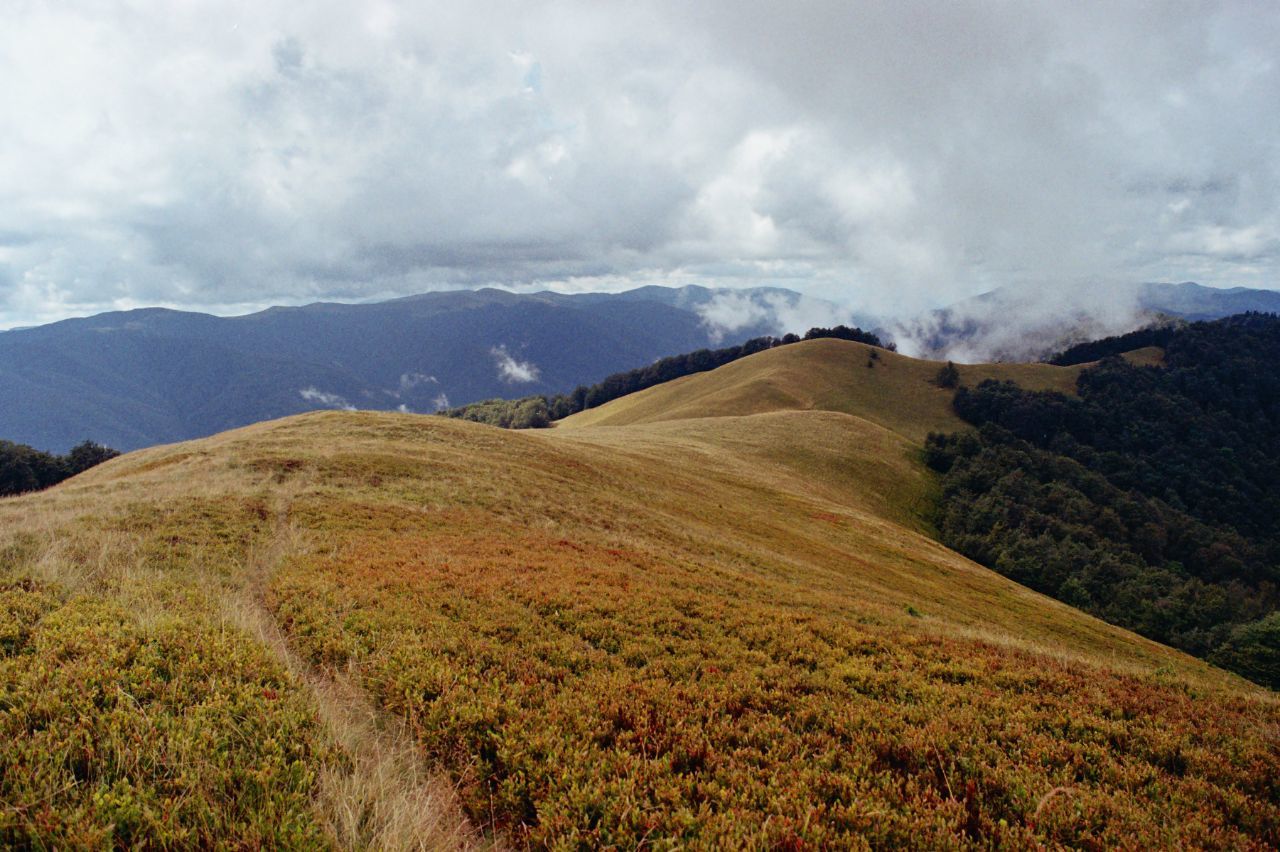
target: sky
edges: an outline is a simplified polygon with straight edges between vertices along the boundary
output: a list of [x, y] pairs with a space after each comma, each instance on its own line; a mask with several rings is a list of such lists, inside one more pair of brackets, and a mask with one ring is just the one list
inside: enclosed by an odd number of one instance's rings
[[1195, 281], [1212, 286], [1280, 287], [1280, 3], [820, 1], [414, 3], [253, 0], [137, 2], [4, 0], [0, 12], [0, 329], [146, 304], [237, 314], [271, 304], [384, 298], [436, 289], [493, 285], [515, 289], [614, 290], [646, 284], [789, 287], [861, 310], [891, 315], [922, 310], [1010, 284], [1056, 296], [1140, 281]]

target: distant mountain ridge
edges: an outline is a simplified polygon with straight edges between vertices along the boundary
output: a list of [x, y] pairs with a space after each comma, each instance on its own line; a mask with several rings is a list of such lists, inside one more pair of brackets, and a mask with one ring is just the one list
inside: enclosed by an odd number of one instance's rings
[[896, 340], [906, 353], [964, 362], [1041, 360], [1080, 342], [1108, 337], [1161, 321], [1211, 319], [1247, 311], [1280, 312], [1280, 292], [1242, 288], [1219, 290], [1190, 283], [1152, 284], [1055, 294], [1002, 288], [896, 326], [887, 335], [880, 325], [784, 288], [725, 289], [647, 286], [620, 293], [514, 293], [496, 289], [439, 291], [370, 304], [317, 303], [300, 307], [277, 307], [235, 318], [158, 308], [114, 312], [0, 333], [0, 438], [59, 453], [88, 438], [124, 450], [197, 437], [258, 421], [324, 407], [428, 412], [485, 399], [562, 393], [673, 354], [731, 345], [753, 337], [849, 321]]
[[1179, 284], [1159, 283], [1148, 283], [1140, 286], [1140, 303], [1144, 309], [1188, 320], [1209, 320], [1251, 311], [1272, 313], [1280, 312], [1280, 292], [1275, 291], [1240, 287], [1226, 289], [1210, 288], [1191, 282], [1184, 282]]
[[775, 288], [723, 291], [689, 285], [681, 288], [645, 287], [619, 294], [520, 294], [494, 289], [434, 292], [371, 304], [318, 303], [301, 307], [275, 307], [244, 316], [227, 317], [157, 308], [108, 313], [0, 333], [0, 394], [8, 403], [0, 412], [0, 436], [45, 450], [62, 451], [87, 437], [123, 450], [202, 436], [253, 422], [324, 407], [427, 412], [480, 399], [566, 391], [612, 372], [643, 366], [663, 356], [719, 343], [726, 334], [706, 322], [705, 307], [727, 292], [761, 306], [750, 322], [731, 330], [732, 340], [779, 332], [769, 306], [797, 301], [800, 294]]

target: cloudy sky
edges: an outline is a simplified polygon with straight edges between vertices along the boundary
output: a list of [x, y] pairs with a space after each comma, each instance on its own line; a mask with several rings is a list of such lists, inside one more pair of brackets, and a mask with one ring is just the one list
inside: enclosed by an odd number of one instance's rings
[[1280, 287], [1280, 4], [1258, 3], [803, 2], [469, 3], [4, 0], [0, 13], [0, 328], [149, 303], [235, 313], [271, 303], [366, 299], [462, 285], [611, 290], [642, 283], [781, 284], [873, 311], [911, 311], [1014, 282], [1066, 292], [1082, 282], [1188, 280], [1219, 286]]

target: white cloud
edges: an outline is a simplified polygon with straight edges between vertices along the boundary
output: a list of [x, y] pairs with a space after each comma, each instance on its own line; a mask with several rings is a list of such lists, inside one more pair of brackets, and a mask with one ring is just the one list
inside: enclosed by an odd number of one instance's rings
[[313, 387], [309, 387], [299, 391], [300, 396], [305, 400], [315, 403], [322, 407], [350, 411], [357, 409], [340, 395], [319, 390]]
[[397, 391], [392, 394], [396, 396], [406, 393], [423, 384], [438, 384], [439, 382], [435, 376], [415, 371], [411, 371], [402, 374], [399, 378]]
[[1092, 283], [1068, 291], [1037, 288], [1008, 288], [957, 303], [942, 311], [925, 314], [896, 324], [892, 335], [903, 354], [968, 363], [1037, 360], [1080, 342], [1128, 332], [1157, 317], [1141, 308], [1141, 287]]
[[727, 335], [742, 329], [766, 321], [770, 318], [770, 312], [767, 306], [759, 302], [746, 293], [726, 292], [717, 295], [696, 309], [714, 342], [719, 342]]
[[1202, 226], [1191, 231], [1177, 234], [1170, 241], [1170, 246], [1176, 251], [1207, 255], [1217, 258], [1242, 260], [1246, 261], [1280, 254], [1280, 229], [1274, 229], [1260, 224], [1247, 227], [1233, 228], [1218, 226]]
[[846, 306], [802, 295], [793, 301], [779, 296], [768, 297], [774, 309], [775, 320], [780, 331], [802, 333], [814, 327], [830, 327], [838, 325], [869, 325], [869, 321], [860, 321]]
[[490, 349], [492, 357], [494, 357], [499, 378], [508, 383], [529, 383], [537, 380], [540, 372], [538, 367], [530, 362], [517, 360], [509, 354], [504, 345]]
[[146, 303], [234, 312], [265, 304], [391, 296], [444, 286], [623, 287], [656, 281], [790, 286], [859, 308], [899, 314], [1014, 282], [1071, 293], [1080, 281], [1200, 280], [1208, 284], [1275, 286], [1280, 263], [1276, 221], [1280, 221], [1280, 62], [1280, 7], [1263, 3], [993, 4], [982, 0], [780, 4], [758, 0], [616, 4], [441, 3], [254, 2], [11, 3], [0, 31], [0, 187], [0, 327]]
[[707, 302], [695, 308], [713, 341], [720, 342], [727, 336], [751, 327], [763, 326], [770, 334], [781, 335], [789, 332], [802, 333], [812, 328], [854, 323], [855, 319], [848, 308], [828, 301], [803, 295], [791, 296], [781, 293], [756, 293], [725, 291], [715, 295]]

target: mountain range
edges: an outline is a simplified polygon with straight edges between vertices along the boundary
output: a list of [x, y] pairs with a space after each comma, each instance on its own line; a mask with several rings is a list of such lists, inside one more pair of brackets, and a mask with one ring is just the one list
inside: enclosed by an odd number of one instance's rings
[[494, 289], [435, 292], [378, 303], [276, 307], [245, 316], [225, 317], [155, 308], [108, 313], [0, 334], [0, 438], [60, 453], [87, 438], [123, 450], [203, 436], [254, 422], [320, 408], [430, 412], [479, 400], [566, 392], [615, 372], [647, 366], [660, 357], [823, 324], [854, 322], [893, 337], [910, 353], [965, 362], [1040, 360], [1076, 342], [1125, 332], [1152, 322], [1219, 317], [1247, 310], [1280, 311], [1280, 292], [1243, 289], [1219, 290], [1186, 283], [1137, 285], [1055, 300], [1043, 293], [1004, 288], [907, 322], [859, 318], [836, 305], [780, 288], [737, 290], [648, 286], [617, 294], [518, 294]]
[[[0, 437], [58, 453], [87, 438], [124, 450], [200, 436], [262, 420], [319, 408], [355, 408], [428, 412], [481, 399], [568, 390], [612, 372], [646, 365], [662, 356], [719, 343], [727, 334], [704, 316], [718, 291], [691, 286], [680, 288], [646, 287], [618, 294], [517, 294], [493, 289], [437, 292], [372, 304], [319, 303], [300, 307], [278, 307], [245, 316], [223, 317], [161, 309], [114, 312], [0, 333], [0, 396], [9, 402], [0, 411]], [[733, 294], [759, 308], [731, 331], [739, 339], [778, 331], [772, 307], [799, 301], [798, 293], [761, 287]]]

